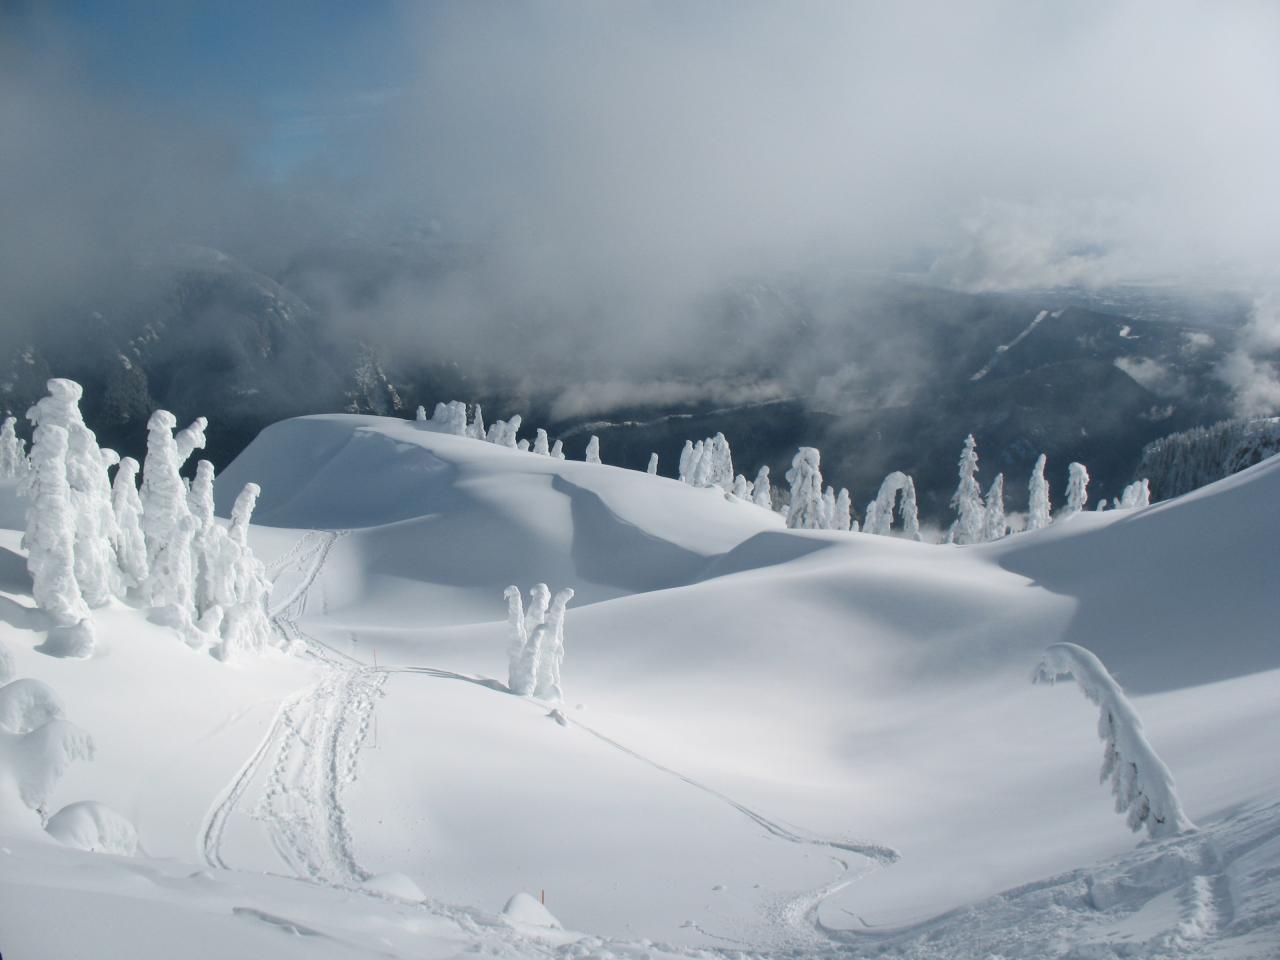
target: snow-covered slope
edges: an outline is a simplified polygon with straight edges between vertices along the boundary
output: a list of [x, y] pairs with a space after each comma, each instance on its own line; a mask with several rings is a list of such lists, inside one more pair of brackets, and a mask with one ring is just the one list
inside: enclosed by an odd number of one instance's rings
[[[98, 743], [96, 761], [72, 766], [50, 806], [97, 799], [132, 819], [147, 859], [72, 853], [42, 836], [37, 819], [5, 825], [0, 867], [0, 928], [48, 956], [71, 956], [105, 935], [124, 953], [157, 956], [188, 934], [210, 955], [453, 955], [471, 946], [513, 955], [659, 955], [645, 940], [686, 948], [930, 956], [1175, 955], [1274, 956], [1280, 932], [1280, 655], [1273, 636], [1280, 600], [1266, 581], [1275, 565], [1280, 461], [1269, 461], [1186, 498], [1138, 511], [1092, 514], [988, 546], [955, 548], [860, 535], [787, 531], [772, 513], [714, 492], [607, 466], [558, 461], [380, 418], [329, 416], [288, 421], [267, 429], [218, 481], [221, 512], [247, 479], [263, 487], [252, 543], [272, 568], [276, 622], [306, 645], [306, 654], [227, 667], [201, 656], [124, 606], [97, 613], [102, 654], [82, 663], [42, 656], [16, 532], [3, 535], [0, 642], [14, 655], [16, 675], [46, 680]], [[1044, 646], [1066, 639], [1093, 649], [1129, 691], [1200, 832], [1140, 845], [1098, 784], [1097, 712], [1071, 684], [1034, 688], [1029, 674]], [[574, 587], [566, 626], [565, 703], [560, 710], [506, 692], [506, 585]], [[495, 915], [517, 891], [541, 895], [565, 931]], [[39, 939], [38, 925], [61, 912], [81, 912], [91, 933]], [[106, 924], [111, 912], [156, 922], [152, 941]], [[423, 891], [425, 905], [357, 892], [371, 883], [382, 890]], [[261, 871], [319, 882], [305, 887], [261, 877]]]

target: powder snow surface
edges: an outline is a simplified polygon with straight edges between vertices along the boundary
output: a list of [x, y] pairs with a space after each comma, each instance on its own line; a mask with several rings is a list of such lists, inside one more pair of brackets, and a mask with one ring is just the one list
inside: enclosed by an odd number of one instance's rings
[[[12, 655], [14, 676], [48, 684], [68, 721], [92, 735], [96, 759], [71, 765], [47, 808], [92, 800], [137, 828], [136, 857], [77, 850], [93, 839], [96, 807], [74, 808], [51, 837], [34, 811], [4, 801], [6, 769], [0, 764], [0, 951], [7, 957], [450, 957], [476, 951], [511, 957], [655, 957], [722, 954], [949, 957], [1277, 957], [1280, 947], [1280, 591], [1275, 590], [1280, 460], [1272, 460], [1178, 500], [1139, 510], [1083, 514], [1044, 530], [977, 547], [945, 547], [867, 535], [790, 531], [768, 510], [641, 472], [549, 458], [434, 431], [428, 423], [331, 415], [287, 421], [265, 430], [217, 482], [220, 514], [247, 480], [263, 487], [251, 541], [273, 576], [272, 616], [304, 652], [227, 665], [191, 651], [171, 632], [120, 603], [94, 612], [98, 647], [87, 661], [47, 657], [17, 531], [0, 531], [0, 644]], [[1097, 711], [1072, 683], [1033, 687], [1029, 676], [1044, 647], [1062, 640], [1093, 650], [1128, 692], [1199, 831], [1153, 844], [1129, 833], [1098, 778]], [[565, 704], [550, 705], [508, 694], [505, 586], [575, 588], [566, 623]], [[10, 488], [2, 488], [0, 519], [22, 516]]]

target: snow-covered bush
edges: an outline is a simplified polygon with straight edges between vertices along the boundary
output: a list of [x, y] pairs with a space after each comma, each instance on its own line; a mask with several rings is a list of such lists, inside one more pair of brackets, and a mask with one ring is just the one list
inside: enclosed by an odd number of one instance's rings
[[602, 462], [600, 456], [600, 446], [598, 436], [592, 435], [588, 442], [585, 453], [584, 462], [598, 464]]
[[0, 427], [0, 479], [10, 479], [21, 478], [25, 476], [29, 465], [27, 460], [24, 442], [16, 433], [16, 417], [8, 416]]
[[981, 537], [983, 542], [991, 542], [1004, 538], [1008, 533], [1008, 526], [1005, 513], [1003, 487], [1003, 474], [999, 473], [993, 481], [986, 496]]
[[966, 437], [959, 463], [959, 483], [950, 503], [958, 515], [948, 533], [948, 542], [959, 544], [973, 544], [981, 541], [985, 507], [977, 479], [978, 463], [975, 438], [970, 434]]
[[459, 401], [451, 401], [447, 403], [442, 402], [436, 404], [430, 423], [432, 427], [445, 433], [457, 436], [468, 436], [468, 427], [466, 409], [466, 404]]
[[1087, 469], [1081, 464], [1073, 461], [1068, 468], [1068, 484], [1065, 505], [1058, 518], [1065, 519], [1080, 513], [1085, 507], [1087, 500], [1087, 491], [1089, 480]]
[[20, 678], [0, 686], [0, 733], [19, 735], [27, 733], [51, 721], [65, 716], [65, 711], [60, 699], [48, 685], [34, 678]]
[[563, 440], [557, 439], [554, 443], [551, 450], [550, 457], [561, 460], [566, 459], [563, 449]]
[[490, 426], [486, 434], [486, 439], [492, 443], [514, 449], [518, 446], [517, 435], [522, 422], [522, 417], [517, 413], [508, 421], [496, 420]]
[[657, 474], [659, 460], [657, 452], [651, 452], [648, 464], [646, 470], [647, 474], [651, 476], [656, 476]]
[[1051, 523], [1051, 511], [1049, 486], [1045, 476], [1046, 456], [1042, 453], [1036, 460], [1029, 483], [1029, 511], [1026, 529], [1030, 531], [1046, 528]]
[[416, 407], [415, 417], [415, 421], [421, 423], [427, 421], [427, 416], [425, 406], [420, 405]]
[[815, 447], [800, 447], [793, 460], [791, 469], [785, 474], [790, 486], [791, 501], [787, 516], [787, 526], [792, 529], [824, 529], [822, 477], [820, 470], [820, 453]]
[[1145, 827], [1153, 839], [1171, 836], [1196, 829], [1183, 810], [1170, 772], [1146, 738], [1140, 718], [1118, 684], [1095, 655], [1083, 647], [1069, 643], [1056, 643], [1047, 648], [1033, 675], [1033, 682], [1053, 684], [1059, 680], [1074, 678], [1087, 698], [1100, 708], [1098, 733], [1105, 745], [1100, 780], [1110, 782], [1118, 813], [1126, 813], [1129, 828], [1136, 832]]
[[537, 428], [535, 439], [532, 450], [533, 453], [544, 456], [550, 456], [550, 450], [548, 434], [544, 428]]
[[475, 439], [482, 440], [486, 438], [486, 431], [484, 423], [481, 405], [477, 403], [474, 406], [474, 412], [473, 417], [467, 428], [467, 436]]
[[70, 763], [77, 759], [93, 759], [93, 743], [88, 734], [66, 720], [61, 702], [52, 689], [40, 681], [24, 677], [0, 686], [0, 816], [9, 814], [11, 790], [22, 805], [38, 812], [43, 821], [45, 806], [52, 791]]

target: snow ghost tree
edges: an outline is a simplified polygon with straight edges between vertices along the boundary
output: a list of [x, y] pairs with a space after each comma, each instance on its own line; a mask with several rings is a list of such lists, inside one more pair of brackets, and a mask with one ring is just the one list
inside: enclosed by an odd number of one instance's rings
[[1036, 530], [1046, 528], [1051, 523], [1051, 510], [1049, 488], [1045, 475], [1046, 455], [1040, 454], [1034, 466], [1029, 485], [1029, 508], [1027, 530]]
[[835, 499], [831, 529], [843, 531], [852, 531], [855, 523], [853, 519], [851, 498], [847, 488], [841, 488]]
[[533, 452], [539, 455], [546, 456], [550, 455], [549, 439], [546, 430], [542, 428], [537, 428], [536, 435], [533, 447]]
[[823, 512], [822, 478], [820, 470], [820, 453], [815, 447], [801, 447], [793, 459], [792, 466], [785, 476], [790, 485], [791, 501], [787, 516], [787, 526], [792, 529], [822, 529]]
[[1148, 479], [1141, 479], [1125, 487], [1120, 498], [1116, 503], [1116, 507], [1122, 509], [1131, 509], [1150, 505], [1150, 491]]
[[986, 499], [981, 538], [983, 542], [991, 542], [1001, 539], [1007, 535], [1008, 531], [1004, 506], [1003, 483], [1003, 474], [999, 473], [993, 481], [987, 494]]
[[694, 463], [694, 446], [692, 440], [686, 440], [679, 459], [678, 478], [681, 482], [691, 482]]
[[957, 518], [949, 530], [947, 541], [958, 544], [970, 544], [980, 542], [985, 509], [977, 479], [978, 461], [975, 438], [970, 433], [966, 438], [959, 462], [959, 484], [950, 504], [957, 512]]
[[521, 591], [516, 585], [506, 587], [504, 595], [508, 605], [508, 626], [509, 638], [508, 659], [508, 687], [513, 692], [520, 692], [516, 689], [522, 686], [524, 677], [521, 671], [524, 649], [528, 639]]
[[1145, 827], [1153, 840], [1196, 830], [1183, 809], [1170, 772], [1146, 738], [1141, 721], [1129, 700], [1099, 659], [1089, 650], [1071, 643], [1057, 643], [1048, 647], [1033, 674], [1033, 682], [1053, 684], [1059, 680], [1074, 678], [1087, 698], [1100, 708], [1098, 734], [1105, 744], [1101, 780], [1110, 782], [1118, 813], [1127, 814], [1127, 824], [1135, 833]]
[[1089, 476], [1086, 468], [1080, 463], [1074, 462], [1069, 465], [1069, 471], [1066, 503], [1059, 517], [1063, 519], [1073, 516], [1083, 510], [1087, 501], [1087, 489], [1089, 481]]
[[599, 448], [599, 440], [597, 436], [592, 435], [588, 442], [585, 453], [585, 462], [597, 464], [601, 463]]
[[116, 539], [114, 544], [117, 560], [127, 589], [138, 589], [148, 578], [148, 568], [146, 546], [141, 524], [142, 508], [136, 485], [136, 477], [139, 466], [134, 458], [126, 457], [119, 462], [112, 489], [112, 506], [116, 524]]
[[481, 404], [474, 404], [474, 415], [467, 427], [467, 436], [476, 439], [482, 440], [486, 438], [486, 433], [483, 418]]
[[179, 468], [187, 461], [195, 449], [203, 449], [206, 444], [205, 430], [208, 424], [207, 418], [198, 417], [187, 427], [177, 433], [174, 439], [178, 457], [177, 464]]
[[415, 421], [420, 423], [427, 421], [427, 417], [425, 407], [421, 405], [416, 407]]
[[519, 451], [528, 453], [530, 450], [530, 444], [528, 439], [522, 438], [517, 441], [516, 447]]
[[835, 529], [835, 502], [836, 498], [835, 493], [832, 487], [827, 486], [823, 494], [821, 509], [822, 514], [821, 529]]
[[12, 479], [25, 477], [28, 467], [24, 443], [16, 433], [16, 418], [10, 415], [4, 421], [0, 431], [0, 479]]
[[75, 532], [75, 514], [71, 501], [71, 492], [66, 473], [67, 431], [60, 426], [44, 425], [36, 435], [31, 454], [32, 463], [27, 495], [26, 526], [22, 544], [28, 551], [27, 565], [33, 581], [33, 597], [37, 606], [49, 613], [56, 623], [63, 626], [73, 625], [88, 617], [89, 611], [76, 578], [74, 566]]
[[176, 600], [164, 591], [174, 584], [171, 569], [176, 562], [168, 556], [178, 535], [179, 524], [189, 513], [186, 488], [178, 471], [183, 461], [173, 430], [177, 422], [169, 411], [156, 410], [148, 421], [148, 440], [140, 498], [142, 509], [142, 528], [147, 549], [147, 564], [151, 574], [143, 588], [149, 603], [162, 607], [170, 604]]
[[653, 476], [657, 475], [659, 458], [657, 453], [653, 452], [650, 456], [646, 471], [648, 475]]
[[876, 498], [868, 507], [864, 519], [863, 532], [886, 536], [891, 533], [895, 503], [901, 519], [903, 535], [910, 539], [920, 540], [918, 508], [914, 483], [911, 477], [897, 470], [889, 474], [882, 483]]
[[39, 442], [41, 431], [49, 427], [60, 427], [66, 434], [65, 469], [74, 519], [75, 543], [73, 559], [76, 580], [85, 601], [90, 607], [102, 606], [124, 589], [114, 554], [115, 519], [111, 507], [111, 487], [108, 471], [108, 458], [104, 458], [93, 432], [84, 424], [78, 405], [83, 390], [77, 382], [55, 377], [47, 382], [48, 395], [36, 403], [26, 415], [34, 426], [33, 443]]
[[209, 575], [207, 606], [201, 610], [200, 627], [215, 642], [214, 655], [228, 661], [241, 653], [259, 653], [271, 646], [278, 646], [281, 639], [271, 623], [267, 608], [271, 585], [264, 566], [248, 546], [248, 528], [260, 491], [257, 484], [249, 483], [242, 489], [233, 506], [229, 525], [225, 531], [215, 525], [207, 552]]
[[554, 443], [551, 450], [550, 457], [561, 460], [566, 459], [563, 449], [563, 440], [557, 439]]
[[749, 483], [743, 475], [739, 474], [734, 477], [731, 494], [741, 500], [749, 500], [751, 493]]
[[447, 434], [458, 436], [467, 436], [469, 431], [466, 412], [466, 405], [459, 401], [451, 401], [447, 403], [437, 403], [430, 422], [433, 427]]
[[752, 487], [752, 500], [757, 505], [771, 510], [773, 508], [768, 466], [761, 466]]
[[561, 671], [564, 658], [564, 623], [567, 604], [575, 594], [571, 588], [564, 588], [556, 593], [547, 611], [544, 636], [541, 646], [534, 695], [542, 700], [563, 701], [563, 694], [561, 680]]

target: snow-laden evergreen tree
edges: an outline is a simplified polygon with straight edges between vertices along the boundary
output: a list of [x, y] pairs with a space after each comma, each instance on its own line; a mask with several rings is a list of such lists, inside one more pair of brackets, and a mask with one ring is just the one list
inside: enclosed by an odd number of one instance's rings
[[458, 436], [468, 436], [468, 427], [466, 409], [466, 404], [459, 401], [437, 403], [430, 422], [433, 427], [447, 434]]
[[1029, 508], [1027, 530], [1036, 530], [1046, 528], [1051, 523], [1051, 511], [1049, 486], [1045, 476], [1046, 456], [1041, 454], [1034, 465], [1029, 484]]
[[790, 485], [791, 500], [787, 516], [787, 526], [792, 529], [823, 529], [823, 498], [822, 489], [823, 481], [820, 469], [820, 452], [814, 447], [800, 447], [793, 460], [791, 468], [785, 475]]
[[517, 441], [516, 448], [522, 452], [530, 452], [530, 444], [528, 439], [522, 438]]
[[598, 436], [592, 435], [588, 442], [585, 453], [585, 462], [590, 463], [599, 464], [602, 462], [600, 456], [600, 446]]
[[209, 607], [202, 611], [200, 626], [204, 631], [215, 635], [214, 654], [225, 661], [244, 653], [257, 654], [281, 643], [281, 638], [271, 623], [267, 605], [271, 588], [265, 567], [253, 553], [248, 543], [248, 530], [260, 490], [257, 484], [249, 483], [244, 487], [233, 505], [230, 522], [226, 530], [216, 526], [210, 551], [212, 575]]
[[28, 484], [25, 530], [21, 545], [28, 551], [27, 565], [33, 581], [33, 598], [37, 606], [48, 613], [58, 625], [69, 626], [86, 619], [89, 611], [75, 574], [74, 560], [76, 516], [67, 475], [66, 462], [68, 442], [67, 431], [61, 426], [45, 424], [36, 435], [31, 449], [31, 471]]
[[522, 415], [516, 414], [508, 421], [497, 420], [491, 424], [486, 435], [486, 439], [495, 444], [513, 449], [517, 449], [518, 437], [518, 431], [522, 422]]
[[773, 510], [771, 485], [768, 466], [761, 466], [752, 485], [752, 499], [755, 504], [766, 509]]
[[533, 450], [535, 454], [546, 456], [550, 455], [549, 439], [546, 430], [542, 428], [537, 428]]
[[0, 479], [18, 479], [25, 476], [29, 466], [23, 441], [16, 433], [16, 417], [10, 416], [5, 418], [3, 425], [0, 429]]
[[428, 421], [425, 406], [421, 405], [416, 407], [415, 421], [420, 423]]
[[1153, 840], [1196, 830], [1180, 803], [1171, 773], [1147, 740], [1141, 721], [1131, 703], [1101, 661], [1089, 650], [1072, 643], [1056, 643], [1047, 648], [1033, 675], [1033, 682], [1052, 684], [1060, 680], [1074, 678], [1085, 696], [1099, 708], [1098, 734], [1105, 744], [1101, 780], [1110, 782], [1118, 813], [1127, 814], [1127, 824], [1135, 833], [1145, 827]]
[[212, 530], [215, 526], [213, 485], [214, 481], [214, 467], [210, 461], [200, 460], [197, 464], [197, 470], [188, 493], [188, 509], [196, 524], [193, 540], [194, 601], [196, 610], [201, 612], [209, 603], [209, 590]]
[[33, 443], [38, 443], [42, 429], [55, 426], [62, 428], [66, 435], [66, 473], [74, 519], [75, 541], [73, 560], [75, 576], [84, 599], [90, 607], [100, 607], [125, 590], [114, 553], [115, 519], [111, 507], [111, 487], [107, 464], [94, 434], [85, 424], [78, 406], [83, 390], [77, 382], [60, 378], [47, 380], [48, 395], [37, 402], [28, 412], [27, 417], [34, 426]]
[[522, 677], [521, 671], [524, 649], [528, 639], [521, 591], [517, 586], [511, 585], [503, 592], [508, 606], [508, 630], [509, 636], [508, 659], [508, 687], [513, 693], [521, 683]]
[[851, 497], [847, 488], [841, 488], [835, 498], [832, 519], [832, 529], [848, 532], [854, 530], [854, 524]]
[[558, 439], [553, 444], [550, 454], [552, 458], [563, 460], [567, 458], [563, 450], [563, 444], [562, 440]]
[[1087, 469], [1081, 464], [1073, 461], [1068, 468], [1068, 482], [1065, 506], [1060, 514], [1060, 519], [1064, 519], [1074, 516], [1083, 510], [1087, 502], [1087, 491], [1089, 480]]
[[827, 486], [824, 491], [822, 499], [822, 520], [821, 529], [831, 530], [835, 528], [835, 503], [836, 497], [834, 489], [830, 486]]
[[178, 517], [165, 548], [151, 564], [151, 573], [148, 583], [153, 621], [174, 628], [190, 646], [199, 646], [202, 642], [196, 623], [195, 589], [196, 569], [194, 561], [193, 545], [198, 523], [190, 512], [184, 511]]
[[473, 417], [467, 428], [467, 436], [475, 439], [482, 440], [486, 439], [486, 431], [483, 419], [481, 404], [477, 403], [474, 406], [474, 412]]
[[891, 534], [895, 505], [901, 520], [901, 530], [907, 539], [920, 540], [918, 508], [914, 483], [911, 477], [900, 471], [894, 471], [884, 479], [874, 501], [868, 505], [864, 519], [863, 532], [886, 536]]
[[173, 545], [178, 536], [178, 527], [184, 517], [189, 516], [186, 487], [178, 470], [183, 460], [173, 432], [177, 420], [168, 411], [156, 410], [148, 421], [148, 441], [140, 497], [142, 508], [142, 526], [147, 549], [147, 564], [150, 574], [143, 588], [145, 599], [154, 606], [165, 607], [181, 599], [167, 591], [175, 589], [172, 571], [176, 562], [168, 556], [175, 549]]
[[692, 479], [692, 473], [695, 461], [695, 451], [693, 441], [686, 440], [680, 455], [678, 471], [678, 479], [682, 482], [689, 483]]
[[659, 460], [657, 452], [651, 452], [648, 464], [646, 471], [649, 476], [656, 476], [657, 474]]
[[734, 476], [734, 470], [730, 446], [723, 433], [718, 433], [707, 443], [710, 451], [710, 463], [709, 484], [717, 486], [727, 492], [731, 490]]
[[1125, 487], [1116, 506], [1121, 509], [1131, 509], [1150, 505], [1150, 491], [1148, 479], [1141, 479]]
[[959, 485], [951, 500], [951, 504], [958, 514], [948, 533], [948, 542], [959, 544], [973, 544], [981, 541], [985, 507], [977, 479], [978, 463], [975, 438], [970, 433], [966, 438], [959, 462]]
[[731, 494], [739, 500], [749, 500], [751, 495], [750, 484], [743, 475], [739, 474], [734, 477]]
[[177, 456], [177, 465], [180, 469], [196, 449], [203, 449], [206, 444], [205, 430], [208, 424], [207, 417], [197, 417], [192, 423], [175, 435], [174, 440]]
[[531, 628], [529, 637], [523, 647], [514, 677], [510, 678], [509, 688], [512, 693], [518, 696], [529, 696], [535, 693], [537, 679], [541, 668], [543, 649], [547, 642], [548, 627], [541, 623]]
[[1003, 485], [1004, 479], [1001, 472], [993, 481], [988, 491], [986, 498], [982, 532], [982, 542], [991, 542], [1001, 539], [1008, 534], [1008, 526], [1005, 515]]
[[571, 587], [557, 591], [547, 611], [544, 638], [541, 645], [534, 695], [540, 699], [552, 701], [563, 701], [561, 671], [564, 658], [564, 623], [567, 604], [575, 594]]
[[138, 589], [148, 578], [148, 567], [146, 545], [141, 523], [142, 507], [136, 484], [136, 480], [139, 464], [133, 458], [125, 457], [119, 462], [113, 483], [112, 496], [112, 506], [116, 524], [116, 538], [114, 545], [116, 556], [126, 589]]

